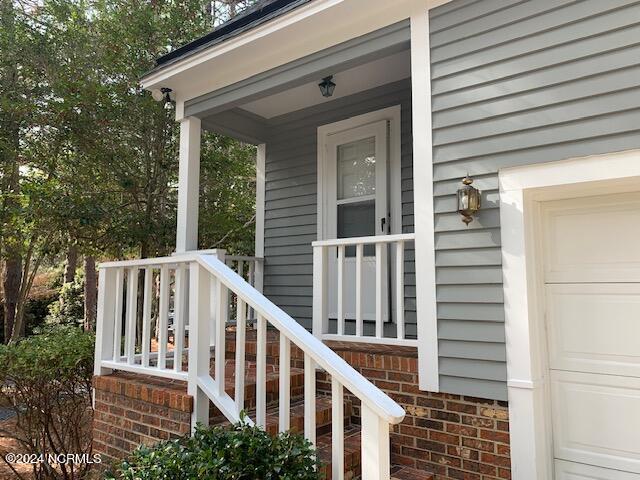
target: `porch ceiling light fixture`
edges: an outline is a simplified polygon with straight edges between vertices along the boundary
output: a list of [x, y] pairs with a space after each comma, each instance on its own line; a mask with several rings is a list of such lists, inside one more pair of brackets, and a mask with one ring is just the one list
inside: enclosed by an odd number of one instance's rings
[[336, 85], [332, 80], [334, 76], [328, 76], [323, 78], [321, 82], [318, 85], [323, 96], [324, 97], [330, 97], [333, 95]]
[[467, 174], [462, 180], [462, 186], [457, 191], [457, 211], [462, 217], [462, 221], [468, 226], [473, 220], [473, 216], [481, 209], [481, 191], [471, 185], [474, 180]]

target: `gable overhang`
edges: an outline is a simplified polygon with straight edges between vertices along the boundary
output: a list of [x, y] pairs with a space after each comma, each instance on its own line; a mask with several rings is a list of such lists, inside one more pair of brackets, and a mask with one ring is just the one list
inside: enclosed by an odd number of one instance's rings
[[419, 9], [429, 10], [450, 0], [396, 0], [392, 2], [385, 0], [314, 0], [229, 39], [175, 61], [146, 75], [142, 80], [142, 87], [148, 90], [163, 87], [171, 88], [176, 94], [176, 119], [183, 119], [185, 102], [220, 90], [251, 78], [274, 70], [344, 43], [403, 22]]

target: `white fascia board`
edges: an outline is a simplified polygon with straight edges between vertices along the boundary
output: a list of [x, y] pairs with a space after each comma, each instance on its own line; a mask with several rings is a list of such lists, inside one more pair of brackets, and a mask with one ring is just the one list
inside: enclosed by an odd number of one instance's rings
[[392, 2], [385, 0], [316, 0], [228, 40], [197, 53], [190, 55], [146, 76], [141, 83], [145, 89], [164, 87], [172, 88], [181, 102], [200, 96], [330, 47], [409, 18], [417, 7], [432, 8], [450, 0], [437, 0], [429, 3], [424, 0], [399, 0]]

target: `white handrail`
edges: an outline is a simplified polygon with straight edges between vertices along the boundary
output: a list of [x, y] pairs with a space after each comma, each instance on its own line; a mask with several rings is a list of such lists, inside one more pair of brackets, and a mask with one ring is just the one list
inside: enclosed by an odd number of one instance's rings
[[224, 285], [238, 295], [242, 300], [267, 319], [270, 324], [313, 359], [320, 366], [336, 379], [355, 396], [368, 406], [379, 416], [387, 422], [393, 424], [399, 423], [404, 419], [405, 413], [403, 408], [358, 372], [326, 345], [309, 332], [285, 312], [253, 288], [232, 270], [214, 256], [200, 256], [195, 260], [213, 275], [222, 281]]

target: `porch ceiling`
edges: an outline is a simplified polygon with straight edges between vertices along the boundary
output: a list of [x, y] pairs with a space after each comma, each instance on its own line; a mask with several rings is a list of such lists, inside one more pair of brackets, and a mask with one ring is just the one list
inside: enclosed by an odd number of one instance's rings
[[[213, 102], [225, 102], [224, 98], [205, 98], [187, 107], [187, 112], [201, 117], [203, 129], [231, 136], [243, 141], [256, 144], [266, 142], [270, 120], [285, 114], [326, 103], [358, 93], [411, 77], [410, 53], [409, 46], [405, 41], [349, 61], [346, 69], [344, 64], [331, 67], [327, 66], [321, 73], [303, 75], [284, 84], [270, 85], [262, 89], [254, 83], [273, 82], [273, 77], [243, 86], [236, 86], [237, 91], [228, 93], [240, 97], [240, 92], [245, 91], [246, 97], [227, 103], [226, 108], [215, 106]], [[317, 84], [326, 75], [333, 75], [336, 88], [333, 96], [328, 98], [322, 97]], [[204, 109], [208, 103], [212, 108]], [[252, 94], [253, 89], [261, 91]]]
[[332, 97], [326, 98], [321, 95], [318, 86], [320, 79], [290, 89], [286, 91], [244, 104], [240, 108], [267, 119], [333, 100], [366, 90], [410, 77], [410, 52], [408, 49], [340, 72], [333, 73], [333, 80], [337, 86]]
[[[244, 80], [184, 102], [184, 116], [196, 116], [202, 118], [204, 126], [222, 123], [214, 118], [221, 113], [240, 108], [255, 115], [254, 120], [259, 122], [261, 118], [268, 118], [311, 105], [308, 100], [316, 98], [318, 103], [324, 101], [314, 85], [324, 76], [335, 75], [338, 80], [341, 75], [344, 82], [342, 88], [337, 90], [335, 98], [396, 80], [408, 76], [410, 68], [408, 51], [410, 47], [410, 32], [408, 20], [396, 23], [272, 69]], [[403, 68], [397, 68], [399, 64], [404, 64]], [[313, 87], [313, 95], [308, 94]]]

